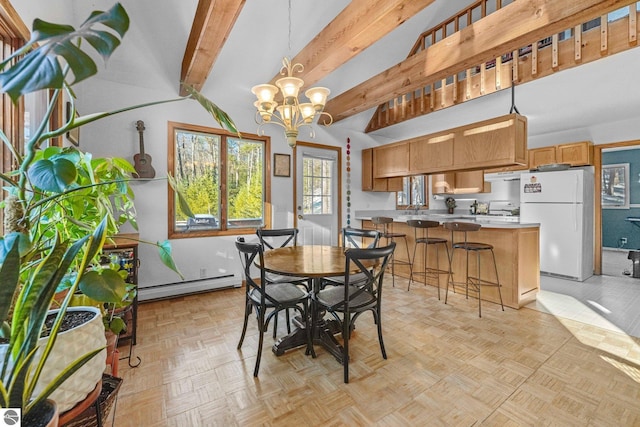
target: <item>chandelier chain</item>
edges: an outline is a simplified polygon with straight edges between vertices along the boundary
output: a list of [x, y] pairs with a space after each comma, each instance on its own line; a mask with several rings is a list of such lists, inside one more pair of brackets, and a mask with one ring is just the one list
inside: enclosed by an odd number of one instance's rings
[[[303, 72], [304, 66], [300, 63], [292, 63], [289, 57], [283, 57], [283, 66], [280, 72], [284, 77], [277, 79], [275, 84], [260, 84], [252, 87], [251, 91], [258, 99], [253, 103], [256, 108], [256, 121], [259, 126], [259, 135], [263, 125], [274, 124], [284, 128], [286, 140], [289, 146], [295, 147], [300, 127], [309, 127], [311, 138], [315, 137], [315, 132], [313, 127], [314, 121], [325, 126], [331, 125], [333, 121], [331, 114], [323, 111], [330, 91], [327, 87], [313, 87], [306, 90], [304, 94], [307, 99], [301, 102], [298, 98], [300, 89], [304, 86], [304, 81], [300, 78], [292, 76], [296, 72]], [[289, 53], [291, 56], [292, 14], [292, 0], [288, 0], [288, 35]], [[277, 92], [281, 92], [281, 101], [275, 99]], [[324, 118], [320, 123], [320, 117]]]
[[292, 49], [291, 42], [291, 32], [292, 27], [291, 12], [292, 8], [291, 5], [291, 1], [293, 0], [289, 0], [288, 3], [288, 45], [289, 55], [291, 56]]

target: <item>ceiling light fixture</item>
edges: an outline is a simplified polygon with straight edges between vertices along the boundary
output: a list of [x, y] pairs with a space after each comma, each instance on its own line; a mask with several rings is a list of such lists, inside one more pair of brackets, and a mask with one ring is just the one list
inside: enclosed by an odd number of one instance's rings
[[[275, 124], [283, 126], [288, 145], [295, 148], [300, 126], [312, 126], [314, 120], [322, 115], [326, 116], [323, 125], [328, 126], [334, 121], [329, 113], [323, 111], [330, 90], [323, 87], [316, 87], [308, 89], [304, 93], [310, 102], [299, 102], [298, 97], [299, 90], [304, 84], [303, 80], [292, 75], [296, 70], [303, 71], [303, 67], [301, 63], [292, 64], [287, 56], [282, 60], [283, 66], [279, 74], [287, 76], [277, 80], [276, 85], [264, 84], [254, 86], [251, 91], [259, 99], [253, 104], [257, 108], [256, 121], [261, 127], [266, 124]], [[276, 102], [275, 97], [279, 90], [283, 93], [281, 102]], [[311, 137], [316, 136], [311, 128]]]
[[[288, 57], [283, 57], [283, 66], [279, 72], [285, 77], [276, 80], [276, 85], [264, 84], [254, 86], [251, 90], [258, 100], [253, 103], [257, 110], [255, 119], [259, 126], [259, 133], [263, 134], [262, 126], [266, 124], [276, 124], [283, 127], [288, 144], [291, 148], [295, 147], [300, 127], [305, 126], [311, 126], [310, 137], [316, 137], [312, 125], [315, 119], [326, 116], [322, 124], [328, 126], [332, 124], [333, 118], [330, 114], [323, 111], [330, 90], [323, 87], [308, 88], [304, 93], [310, 102], [300, 102], [297, 95], [304, 84], [303, 80], [293, 76], [294, 72], [300, 72], [304, 71], [303, 65], [299, 63], [292, 64]], [[291, 0], [289, 0], [289, 47], [291, 51]], [[279, 102], [274, 99], [280, 89], [283, 99]]]

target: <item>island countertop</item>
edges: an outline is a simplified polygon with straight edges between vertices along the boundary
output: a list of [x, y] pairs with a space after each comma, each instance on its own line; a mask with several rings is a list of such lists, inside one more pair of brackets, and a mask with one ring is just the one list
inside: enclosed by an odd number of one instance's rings
[[[376, 216], [394, 217], [391, 232], [406, 234], [406, 247], [402, 239], [395, 239], [397, 243], [394, 257], [402, 262], [412, 260], [415, 271], [424, 270], [423, 253], [424, 248], [419, 249], [420, 254], [413, 259], [416, 237], [420, 237], [422, 231], [409, 226], [406, 221], [412, 219], [434, 220], [442, 223], [454, 221], [478, 222], [482, 224], [482, 228], [472, 233], [471, 240], [491, 244], [494, 249], [504, 305], [517, 309], [536, 299], [540, 283], [539, 260], [539, 223], [510, 222], [500, 218], [476, 218], [472, 216], [441, 213], [422, 213], [415, 215], [401, 213], [395, 216], [389, 215], [389, 211], [368, 212], [356, 212], [355, 218], [361, 220], [363, 229], [375, 229], [370, 218]], [[452, 279], [458, 283], [464, 282], [466, 274], [466, 257], [457, 250], [451, 261]], [[441, 226], [429, 230], [429, 237], [445, 238], [450, 251], [452, 237], [450, 231]], [[496, 287], [482, 289], [482, 299], [493, 302], [499, 302]], [[407, 265], [397, 264], [394, 270], [397, 275], [409, 278], [411, 273]], [[481, 278], [495, 282], [495, 270], [491, 267], [482, 269]], [[442, 259], [437, 267], [432, 253], [427, 264], [432, 268], [448, 268], [448, 259]], [[470, 257], [470, 271], [476, 271], [476, 257]], [[440, 284], [442, 290], [446, 285], [446, 274]], [[488, 265], [492, 264], [492, 259], [488, 258], [482, 261]], [[460, 233], [455, 233], [454, 239], [461, 239]], [[433, 280], [428, 285], [437, 286]], [[482, 256], [490, 257], [490, 253]], [[384, 240], [379, 244], [385, 244]]]
[[409, 220], [424, 220], [437, 221], [440, 223], [456, 221], [475, 222], [480, 224], [485, 228], [506, 228], [515, 229], [522, 228], [539, 227], [540, 223], [520, 222], [519, 217], [509, 216], [476, 215], [466, 214], [449, 214], [438, 211], [433, 211], [423, 210], [416, 214], [409, 211], [355, 211], [355, 220], [369, 220], [376, 216], [382, 216], [394, 218], [394, 222], [401, 222], [405, 223]]

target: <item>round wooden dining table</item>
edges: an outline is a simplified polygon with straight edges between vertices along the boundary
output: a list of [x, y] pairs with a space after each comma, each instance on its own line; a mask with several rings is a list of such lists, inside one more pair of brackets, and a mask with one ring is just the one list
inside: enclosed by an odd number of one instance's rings
[[[323, 277], [340, 276], [345, 274], [345, 266], [346, 256], [342, 247], [315, 245], [303, 245], [288, 247], [278, 248], [264, 252], [264, 265], [257, 265], [266, 271], [277, 274], [295, 277], [310, 277], [312, 287], [311, 304], [312, 310], [317, 310], [314, 301], [314, 296], [320, 289]], [[342, 347], [333, 336], [340, 330], [330, 321], [320, 321], [312, 334], [314, 345], [319, 344], [329, 352], [342, 364], [343, 355]], [[282, 355], [286, 350], [306, 345], [306, 334], [304, 322], [297, 321], [295, 330], [275, 343], [272, 350], [276, 355]], [[324, 311], [316, 314], [320, 320], [324, 315]]]

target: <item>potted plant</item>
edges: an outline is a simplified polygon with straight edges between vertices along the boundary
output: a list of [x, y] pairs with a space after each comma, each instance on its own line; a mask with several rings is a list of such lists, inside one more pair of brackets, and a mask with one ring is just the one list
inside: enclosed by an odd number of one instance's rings
[[445, 199], [445, 204], [447, 207], [449, 215], [454, 213], [454, 209], [456, 206], [456, 201], [452, 196], [451, 198], [450, 196]]
[[[0, 138], [18, 166], [14, 173], [0, 174], [7, 196], [4, 202], [5, 220], [4, 234], [0, 241], [0, 335], [5, 341], [0, 347], [0, 408], [21, 408], [25, 425], [33, 425], [30, 419], [41, 405], [93, 359], [104, 352], [104, 341], [67, 362], [53, 378], [42, 383], [43, 372], [52, 362], [56, 344], [62, 338], [63, 322], [69, 318], [70, 301], [77, 289], [100, 302], [121, 302], [125, 282], [116, 270], [99, 266], [96, 261], [106, 240], [119, 230], [123, 216], [109, 209], [106, 201], [114, 198], [106, 193], [115, 188], [118, 194], [128, 194], [126, 182], [134, 168], [119, 161], [93, 159], [73, 148], [46, 147], [46, 142], [80, 126], [114, 114], [156, 104], [195, 98], [224, 127], [237, 133], [235, 126], [228, 116], [213, 103], [187, 87], [190, 96], [139, 105], [75, 118], [75, 101], [70, 86], [95, 74], [97, 70], [94, 60], [82, 49], [90, 45], [106, 60], [117, 47], [128, 28], [129, 18], [123, 7], [118, 3], [107, 11], [94, 11], [78, 29], [35, 19], [31, 41], [0, 64], [0, 87], [16, 103], [23, 95], [43, 89], [53, 89], [49, 107], [39, 127], [24, 145], [24, 149], [18, 149], [19, 144], [0, 131]], [[71, 117], [60, 129], [46, 130], [51, 116], [62, 92], [67, 93], [72, 105]], [[69, 289], [43, 338], [43, 330], [56, 289], [63, 282], [69, 282]], [[120, 170], [108, 180], [96, 180], [96, 171], [109, 169], [116, 162]], [[158, 243], [162, 260], [170, 267], [177, 271], [171, 259], [170, 245]], [[135, 211], [127, 205], [123, 220], [135, 222]], [[101, 334], [104, 340], [104, 327], [101, 321]], [[185, 204], [182, 211], [191, 212]], [[98, 359], [104, 370], [104, 359]], [[63, 347], [61, 353], [70, 352]]]

